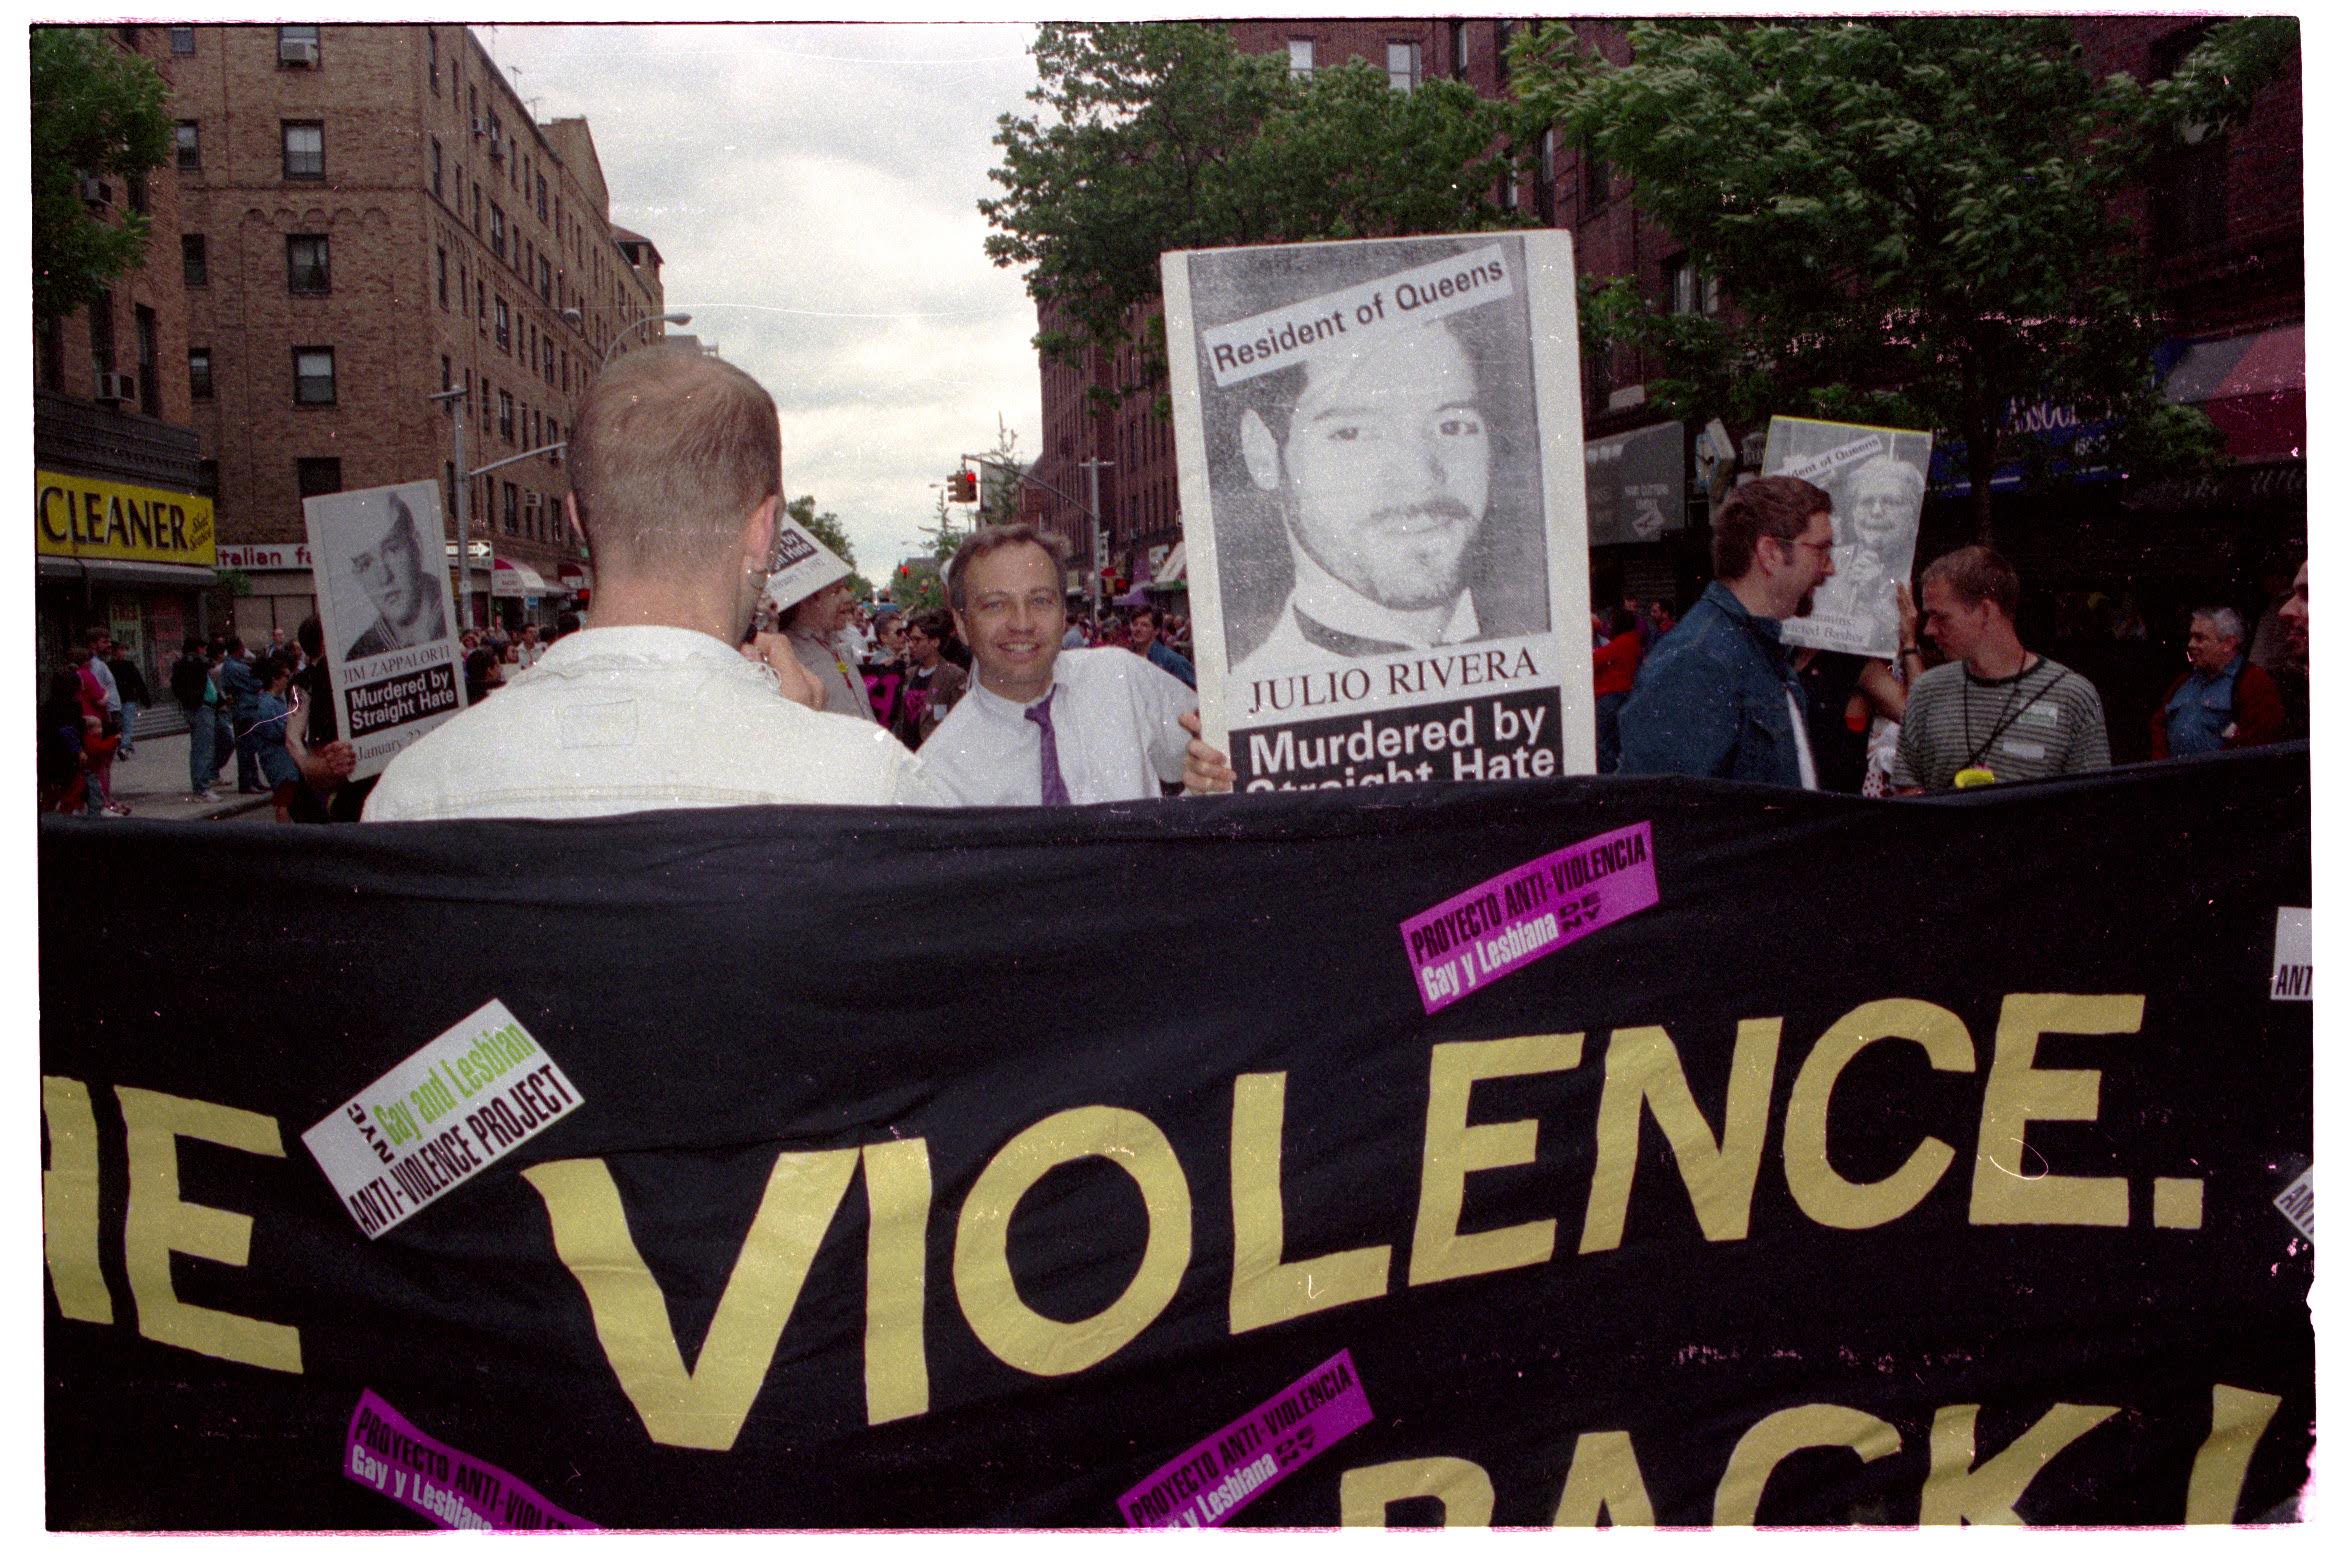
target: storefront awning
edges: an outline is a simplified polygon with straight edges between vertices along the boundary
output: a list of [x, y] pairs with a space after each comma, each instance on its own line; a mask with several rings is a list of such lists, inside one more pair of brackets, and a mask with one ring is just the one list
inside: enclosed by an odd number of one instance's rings
[[549, 587], [540, 575], [527, 564], [498, 557], [494, 564], [492, 594], [498, 597], [538, 597], [550, 594], [565, 594], [556, 587]]
[[2199, 407], [2225, 435], [2227, 457], [2243, 463], [2305, 458], [2305, 327], [2299, 324], [2254, 334], [2185, 343], [2163, 384], [2163, 394], [2169, 402]]
[[88, 580], [115, 585], [146, 585], [195, 589], [209, 587], [217, 582], [216, 571], [206, 567], [108, 559], [89, 559], [45, 554], [37, 559], [38, 578]]

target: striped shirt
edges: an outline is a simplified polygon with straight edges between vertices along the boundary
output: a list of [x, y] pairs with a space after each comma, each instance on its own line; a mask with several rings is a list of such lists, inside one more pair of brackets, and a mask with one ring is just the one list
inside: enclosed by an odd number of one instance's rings
[[1921, 786], [1929, 792], [1954, 789], [1954, 776], [1964, 767], [1988, 768], [2000, 782], [2038, 779], [2105, 767], [2111, 762], [2099, 693], [2085, 677], [2043, 656], [2027, 669], [2003, 680], [1976, 677], [1962, 661], [1926, 671], [1911, 688], [1892, 771], [1895, 786]]

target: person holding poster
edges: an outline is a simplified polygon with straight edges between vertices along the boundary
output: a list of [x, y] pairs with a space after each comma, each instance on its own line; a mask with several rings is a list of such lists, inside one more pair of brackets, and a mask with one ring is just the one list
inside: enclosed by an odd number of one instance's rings
[[366, 822], [482, 817], [568, 818], [671, 808], [787, 803], [892, 804], [946, 802], [896, 738], [867, 720], [816, 711], [786, 696], [770, 665], [735, 649], [768, 582], [788, 556], [779, 530], [780, 434], [776, 405], [762, 387], [731, 363], [681, 348], [654, 346], [624, 354], [588, 389], [571, 431], [569, 519], [589, 541], [598, 577], [592, 626], [562, 637], [498, 693], [405, 748], [390, 765], [365, 808]]
[[1799, 477], [1764, 477], [1735, 487], [1713, 518], [1712, 558], [1716, 576], [1701, 598], [1649, 655], [1620, 718], [1620, 774], [1691, 774], [1817, 790], [1805, 696], [1780, 633], [1782, 621], [1811, 613], [1817, 588], [1832, 575], [1833, 526], [1827, 493]]

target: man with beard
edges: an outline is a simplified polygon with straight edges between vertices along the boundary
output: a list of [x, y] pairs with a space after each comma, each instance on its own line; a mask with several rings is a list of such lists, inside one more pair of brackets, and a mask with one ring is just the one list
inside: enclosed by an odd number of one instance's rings
[[1244, 467], [1254, 487], [1279, 499], [1291, 553], [1293, 587], [1266, 638], [1232, 670], [1235, 679], [1273, 675], [1331, 657], [1362, 657], [1482, 639], [1523, 626], [1484, 624], [1466, 574], [1489, 505], [1490, 447], [1473, 356], [1444, 321], [1381, 333], [1356, 356], [1311, 358], [1286, 428], [1275, 430], [1257, 406], [1243, 410], [1238, 428]]
[[1810, 614], [1816, 589], [1832, 575], [1833, 524], [1826, 492], [1799, 477], [1765, 477], [1734, 487], [1713, 518], [1712, 556], [1716, 579], [1644, 661], [1631, 698], [1620, 714], [1620, 774], [1685, 774], [1817, 789], [1804, 697], [1779, 631], [1782, 619]]
[[397, 649], [411, 648], [444, 637], [446, 631], [439, 576], [426, 562], [424, 545], [413, 513], [395, 492], [388, 498], [389, 520], [381, 535], [351, 554], [350, 569], [377, 609], [377, 619], [351, 642], [341, 659], [345, 663]]

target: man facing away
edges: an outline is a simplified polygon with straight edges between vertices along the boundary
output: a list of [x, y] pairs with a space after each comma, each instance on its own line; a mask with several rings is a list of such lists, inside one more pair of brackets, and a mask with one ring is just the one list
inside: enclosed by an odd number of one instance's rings
[[2205, 607], [2191, 614], [2186, 653], [2189, 671], [2174, 681], [2150, 719], [2150, 753], [2155, 759], [2266, 744], [2280, 739], [2285, 723], [2284, 703], [2273, 676], [2244, 658], [2241, 615], [2229, 607]]
[[1058, 540], [1022, 524], [980, 529], [959, 546], [948, 566], [945, 584], [959, 632], [974, 651], [976, 681], [920, 750], [930, 775], [967, 805], [1056, 805], [1156, 798], [1165, 782], [1182, 781], [1189, 792], [1228, 791], [1234, 778], [1224, 756], [1199, 741], [1196, 696], [1174, 677], [1135, 655], [1111, 647], [1065, 652], [1063, 556]]
[[771, 565], [780, 478], [780, 433], [774, 401], [752, 378], [725, 361], [678, 348], [653, 346], [623, 355], [588, 390], [571, 433], [569, 518], [590, 542], [597, 575], [592, 627], [564, 636], [493, 697], [429, 732], [394, 758], [364, 808], [367, 822], [464, 817], [580, 817], [651, 809], [780, 803], [942, 803], [909, 751], [873, 723], [807, 708], [811, 683], [783, 650], [753, 662], [735, 651]]
[[2062, 775], [2108, 766], [2110, 759], [2101, 699], [2091, 682], [2069, 668], [2024, 649], [2014, 623], [2020, 588], [2015, 571], [1996, 550], [1975, 544], [1937, 558], [1921, 575], [1923, 628], [1948, 660], [1919, 677], [1910, 691], [1891, 777], [1899, 795]]
[[1715, 513], [1711, 548], [1716, 580], [1644, 659], [1630, 698], [1620, 713], [1619, 773], [1694, 775], [1817, 789], [1804, 697], [1780, 631], [1781, 620], [1811, 613], [1816, 589], [1832, 574], [1833, 525], [1828, 494], [1803, 478], [1758, 477], [1733, 489]]

